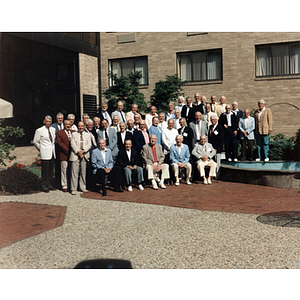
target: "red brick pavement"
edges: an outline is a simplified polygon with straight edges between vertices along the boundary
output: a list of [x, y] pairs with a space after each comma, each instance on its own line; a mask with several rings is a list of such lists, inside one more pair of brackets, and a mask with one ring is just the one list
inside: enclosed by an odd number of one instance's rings
[[147, 188], [143, 191], [134, 188], [132, 192], [125, 191], [121, 194], [108, 189], [107, 196], [103, 197], [100, 193], [92, 192], [81, 193], [81, 197], [93, 199], [99, 199], [119, 201], [151, 204], [202, 210], [249, 214], [255, 214], [259, 215], [272, 212], [287, 211], [300, 211], [300, 190], [290, 189], [282, 189], [264, 186], [237, 183], [218, 181], [213, 181], [213, 185], [194, 184], [190, 186], [183, 184], [176, 186], [167, 186], [167, 190], [154, 190], [151, 188]]
[[41, 233], [48, 230], [61, 226], [63, 222], [66, 210], [66, 207], [41, 204], [35, 204], [19, 202], [4, 202], [0, 204], [0, 248], [1, 248], [21, 240]]

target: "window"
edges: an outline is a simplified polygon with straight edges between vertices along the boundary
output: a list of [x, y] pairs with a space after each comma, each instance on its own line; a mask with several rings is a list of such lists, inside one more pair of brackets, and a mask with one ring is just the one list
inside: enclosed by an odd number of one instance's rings
[[268, 45], [260, 46], [256, 46], [256, 77], [273, 76], [284, 76], [289, 75], [300, 74], [300, 43], [286, 43], [282, 44]]
[[177, 55], [180, 79], [192, 82], [201, 81], [222, 80], [222, 52], [221, 48], [216, 50], [201, 51], [186, 53], [182, 53]]
[[[133, 73], [139, 71], [142, 73], [142, 77], [140, 80], [140, 84], [143, 85], [147, 85], [148, 83], [148, 64], [147, 57], [139, 57], [135, 58], [118, 59], [110, 60], [109, 63], [109, 71], [115, 73], [118, 77], [122, 76], [126, 76], [130, 73]], [[111, 78], [110, 81], [110, 86], [114, 85], [113, 84]]]

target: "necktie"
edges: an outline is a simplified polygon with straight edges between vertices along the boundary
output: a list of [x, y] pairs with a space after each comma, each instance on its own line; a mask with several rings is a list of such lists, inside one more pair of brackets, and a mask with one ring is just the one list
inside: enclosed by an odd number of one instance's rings
[[71, 140], [71, 136], [70, 131], [67, 131], [69, 140]]
[[80, 147], [82, 151], [83, 149], [83, 135], [81, 132], [80, 137]]
[[53, 139], [51, 133], [50, 132], [50, 128], [48, 128], [49, 138], [51, 142], [52, 143], [53, 143]]
[[200, 122], [199, 120], [198, 125], [199, 134], [201, 137], [201, 127]]
[[105, 129], [105, 135], [106, 145], [109, 145], [109, 141], [108, 136], [107, 129]]
[[122, 112], [120, 112], [123, 122], [125, 122], [125, 120]]

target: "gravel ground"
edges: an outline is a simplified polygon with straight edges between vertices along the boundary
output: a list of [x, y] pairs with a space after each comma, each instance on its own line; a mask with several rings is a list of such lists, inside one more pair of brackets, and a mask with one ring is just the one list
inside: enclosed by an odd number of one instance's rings
[[42, 193], [19, 196], [0, 196], [0, 202], [14, 201], [68, 206], [63, 226], [21, 241], [0, 249], [0, 269], [41, 269], [72, 268], [79, 262], [86, 259], [103, 258], [114, 258], [130, 260], [134, 269], [245, 269], [250, 268], [254, 269], [299, 268], [300, 249], [299, 244], [300, 228], [285, 228], [267, 225], [258, 222], [255, 215], [237, 214], [216, 212], [123, 202], [85, 199], [80, 197], [79, 193], [75, 196], [57, 191], [48, 194]]

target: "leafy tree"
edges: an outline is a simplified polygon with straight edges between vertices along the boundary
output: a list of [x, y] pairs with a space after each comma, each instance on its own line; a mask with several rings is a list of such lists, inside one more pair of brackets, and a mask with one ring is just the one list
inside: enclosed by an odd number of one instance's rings
[[15, 149], [15, 145], [13, 145], [8, 142], [7, 141], [8, 137], [12, 137], [19, 138], [23, 136], [24, 136], [24, 132], [22, 128], [10, 126], [2, 127], [3, 119], [0, 119], [0, 165], [2, 165], [6, 166], [4, 160], [7, 159], [11, 160], [15, 158], [15, 156], [11, 156], [9, 153]]
[[177, 74], [173, 75], [167, 75], [165, 79], [166, 80], [161, 80], [156, 83], [155, 84], [155, 89], [154, 87], [153, 93], [150, 97], [150, 100], [151, 106], [153, 105], [157, 107], [158, 111], [159, 112], [168, 110], [168, 103], [171, 101], [176, 102], [178, 97], [181, 95], [183, 95], [182, 90], [182, 86], [185, 85], [186, 81], [182, 81], [178, 76]]
[[106, 89], [102, 93], [107, 100], [108, 98], [108, 105], [110, 110], [112, 111], [116, 109], [118, 101], [123, 101], [124, 105], [124, 111], [130, 111], [132, 104], [137, 104], [139, 111], [144, 111], [147, 106], [144, 94], [139, 91], [140, 80], [142, 77], [142, 73], [140, 72], [131, 73], [126, 76], [117, 77], [117, 75], [111, 72], [107, 75], [113, 80], [114, 85]]

